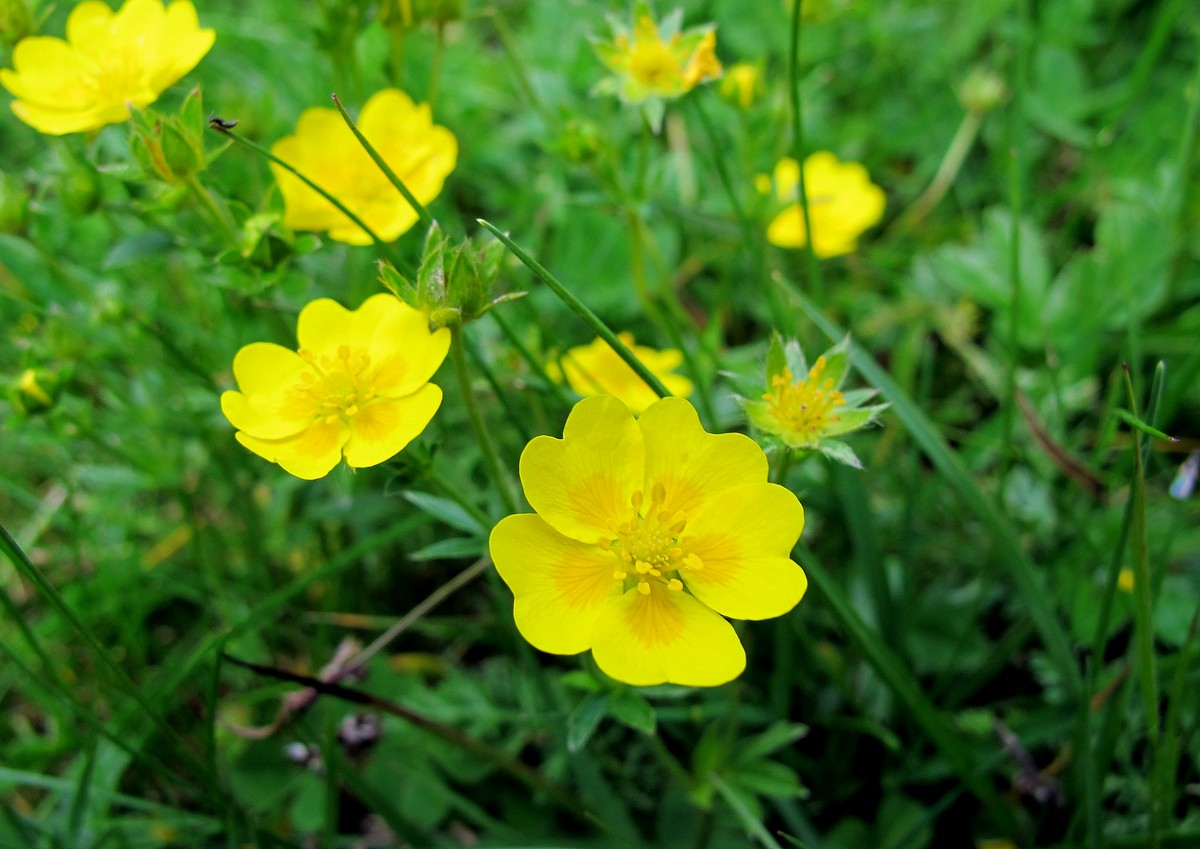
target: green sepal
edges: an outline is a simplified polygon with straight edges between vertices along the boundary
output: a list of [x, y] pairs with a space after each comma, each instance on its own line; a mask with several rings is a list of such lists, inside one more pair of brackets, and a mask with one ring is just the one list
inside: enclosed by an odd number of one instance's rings
[[833, 460], [856, 469], [864, 469], [863, 464], [851, 447], [846, 443], [835, 439], [822, 439], [819, 444], [815, 447], [820, 453]]
[[774, 377], [782, 374], [789, 366], [784, 340], [777, 331], [772, 331], [768, 346], [766, 362], [766, 384], [765, 389], [770, 389]]
[[823, 435], [828, 436], [839, 436], [865, 427], [875, 422], [881, 413], [887, 409], [887, 405], [878, 405], [873, 407], [857, 408], [842, 408], [838, 413], [838, 420], [831, 423], [824, 428]]

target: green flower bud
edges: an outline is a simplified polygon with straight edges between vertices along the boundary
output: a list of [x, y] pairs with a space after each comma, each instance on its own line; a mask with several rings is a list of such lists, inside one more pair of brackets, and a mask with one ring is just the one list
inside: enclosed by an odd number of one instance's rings
[[983, 68], [975, 68], [959, 86], [958, 96], [961, 103], [971, 112], [984, 113], [1002, 104], [1008, 98], [1008, 91], [1004, 79], [994, 72]]

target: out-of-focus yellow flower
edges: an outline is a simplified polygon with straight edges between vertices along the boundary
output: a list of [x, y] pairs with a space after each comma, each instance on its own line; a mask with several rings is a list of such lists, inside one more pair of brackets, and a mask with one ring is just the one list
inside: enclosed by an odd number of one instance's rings
[[[624, 402], [634, 414], [640, 413], [659, 399], [657, 395], [616, 352], [600, 337], [589, 344], [570, 349], [561, 358], [562, 375], [573, 390], [581, 396], [612, 395]], [[672, 373], [683, 363], [682, 353], [676, 349], [656, 350], [648, 347], [636, 345], [632, 334], [624, 332], [617, 335], [619, 339], [674, 396], [689, 397], [695, 387], [688, 378]], [[552, 374], [557, 377], [557, 365], [551, 365]]]
[[976, 849], [1018, 849], [1017, 845], [1012, 841], [1006, 838], [985, 838], [976, 841]]
[[601, 81], [596, 87], [597, 92], [615, 94], [628, 103], [646, 105], [652, 124], [657, 127], [661, 121], [664, 100], [678, 98], [700, 84], [719, 77], [723, 69], [715, 54], [716, 35], [711, 26], [694, 28], [680, 32], [682, 10], [677, 9], [660, 22], [656, 22], [649, 4], [641, 0], [634, 7], [634, 22], [631, 28], [614, 21], [615, 37], [611, 42], [595, 43], [596, 53], [613, 75]]
[[242, 445], [301, 479], [317, 479], [329, 473], [343, 456], [351, 467], [369, 467], [383, 462], [400, 451], [425, 428], [442, 402], [441, 388], [428, 382], [445, 358], [451, 335], [445, 327], [430, 333], [427, 317], [389, 293], [370, 297], [358, 310], [348, 311], [330, 298], [310, 302], [300, 313], [298, 324], [299, 350], [294, 352], [273, 343], [253, 343], [242, 348], [234, 359], [233, 370], [240, 391], [226, 391], [220, 400], [223, 413], [238, 430], [236, 437]]
[[18, 43], [13, 52], [13, 69], [0, 69], [0, 81], [16, 98], [11, 109], [20, 119], [41, 132], [56, 135], [87, 131], [129, 119], [131, 108], [142, 108], [154, 102], [162, 91], [193, 69], [214, 44], [214, 30], [200, 28], [195, 7], [190, 0], [174, 0], [166, 8], [161, 0], [127, 0], [115, 14], [103, 1], [87, 0], [74, 8], [67, 19], [67, 39], [31, 35]]
[[1131, 568], [1122, 568], [1118, 575], [1117, 588], [1126, 593], [1133, 594], [1135, 587], [1135, 574]]
[[515, 595], [515, 621], [522, 635], [540, 651], [570, 655], [591, 649], [598, 666], [612, 678], [638, 686], [668, 683], [715, 687], [742, 673], [746, 657], [736, 633], [724, 617], [755, 620], [780, 616], [793, 608], [806, 591], [806, 576], [789, 556], [805, 524], [802, 506], [791, 491], [767, 482], [767, 460], [760, 447], [742, 434], [707, 434], [688, 400], [670, 397], [654, 403], [637, 420], [619, 399], [603, 396], [581, 400], [567, 419], [562, 440], [542, 435], [529, 442], [521, 457], [520, 474], [526, 497], [537, 513], [506, 516], [490, 534], [490, 551], [499, 573]]
[[[415, 224], [419, 216], [373, 161], [334, 108], [317, 107], [306, 110], [300, 117], [295, 134], [276, 141], [270, 152], [291, 165], [344, 204], [384, 241], [393, 241]], [[396, 89], [385, 89], [374, 94], [365, 105], [357, 122], [361, 132], [421, 204], [428, 204], [438, 195], [457, 160], [457, 139], [447, 128], [433, 124], [428, 104], [415, 105], [408, 95]], [[332, 239], [356, 245], [371, 244], [370, 236], [336, 208], [293, 175], [275, 164], [271, 165], [285, 202], [284, 224], [292, 229], [326, 231]]]
[[719, 87], [719, 92], [721, 96], [743, 109], [749, 109], [764, 89], [764, 85], [761, 69], [755, 64], [743, 62], [729, 67], [725, 72]]
[[[865, 169], [860, 163], [839, 161], [832, 153], [822, 151], [811, 154], [805, 161], [804, 172], [810, 219], [813, 232], [813, 250], [818, 257], [825, 258], [841, 255], [855, 250], [857, 237], [881, 219], [886, 203], [885, 193], [871, 181]], [[766, 234], [770, 243], [787, 248], [800, 248], [805, 246], [807, 239], [802, 209], [799, 200], [799, 169], [794, 159], [785, 156], [775, 167], [773, 184], [777, 201], [789, 204], [772, 220]]]

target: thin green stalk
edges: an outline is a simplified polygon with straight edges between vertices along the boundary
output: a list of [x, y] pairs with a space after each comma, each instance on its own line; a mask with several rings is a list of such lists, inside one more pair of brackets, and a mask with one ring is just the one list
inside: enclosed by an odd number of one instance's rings
[[[965, 507], [980, 518], [991, 537], [997, 558], [1010, 572], [1022, 601], [1034, 623], [1065, 689], [1071, 698], [1082, 698], [1084, 682], [1068, 635], [1059, 620], [1037, 571], [1026, 554], [1017, 543], [1018, 535], [994, 504], [983, 494], [960, 457], [948, 446], [934, 424], [881, 366], [860, 346], [851, 344], [850, 361], [870, 384], [875, 386], [892, 405], [892, 410], [940, 473], [947, 484], [957, 492]], [[792, 287], [789, 293], [804, 312], [833, 343], [846, 337], [846, 332], [828, 319], [809, 298]]]
[[439, 20], [436, 26], [436, 37], [433, 57], [430, 66], [430, 77], [426, 100], [432, 110], [440, 92], [440, 85], [444, 63], [445, 47], [445, 24]]
[[370, 157], [380, 169], [388, 180], [400, 193], [418, 216], [422, 229], [427, 230], [434, 224], [433, 220], [426, 208], [419, 202], [404, 183], [395, 173], [361, 132], [341, 102], [337, 95], [333, 94], [332, 99], [339, 113], [360, 144]]
[[526, 417], [520, 414], [513, 404], [490, 365], [487, 358], [483, 356], [476, 345], [468, 342], [466, 346], [467, 352], [472, 365], [483, 377], [499, 401], [510, 424], [520, 435], [522, 442], [529, 442], [536, 434], [530, 431]]
[[495, 444], [481, 414], [475, 394], [473, 390], [461, 324], [451, 325], [451, 357], [469, 419], [484, 458], [486, 467], [507, 514], [519, 513], [519, 507], [499, 458]]
[[932, 181], [922, 193], [896, 221], [894, 226], [901, 231], [910, 229], [920, 223], [942, 199], [958, 175], [967, 155], [974, 143], [982, 124], [984, 112], [977, 109], [968, 109], [953, 137], [939, 165]]
[[[1138, 674], [1148, 741], [1151, 779], [1150, 786], [1149, 849], [1158, 849], [1165, 816], [1163, 788], [1157, 780], [1160, 772], [1160, 711], [1153, 627], [1153, 604], [1147, 540], [1144, 472], [1142, 449], [1142, 434], [1136, 429], [1130, 429], [1134, 450], [1134, 468], [1131, 490], [1132, 519], [1131, 530], [1132, 557], [1134, 568], [1134, 625]], [[1130, 410], [1137, 414], [1136, 398], [1127, 366], [1123, 372]]]
[[500, 310], [494, 309], [488, 313], [499, 327], [509, 343], [534, 374], [539, 376], [554, 395], [556, 400], [563, 406], [569, 406], [571, 402], [569, 397], [559, 382], [551, 379], [547, 373], [544, 364], [536, 359], [512, 327], [502, 316]]
[[207, 189], [200, 181], [196, 175], [192, 174], [188, 177], [186, 184], [188, 188], [200, 203], [213, 221], [221, 230], [227, 241], [231, 244], [236, 244], [238, 239], [237, 227], [229, 211], [218, 204]]
[[478, 223], [494, 235], [540, 280], [544, 283], [601, 338], [609, 345], [661, 399], [672, 395], [661, 382], [618, 338], [615, 333], [578, 298], [574, 295], [546, 269], [504, 233], [486, 220], [478, 219]]
[[558, 123], [556, 117], [540, 98], [533, 86], [522, 53], [517, 47], [515, 39], [499, 6], [493, 4], [485, 12], [492, 20], [504, 54], [510, 65], [519, 88], [526, 101], [539, 115], [548, 127], [555, 127]]
[[250, 149], [292, 174], [330, 203], [367, 234], [378, 249], [390, 258], [390, 252], [387, 245], [366, 223], [335, 197], [291, 165], [259, 145], [233, 132], [213, 118], [210, 122], [210, 128], [221, 133], [236, 142]]
[[[738, 223], [744, 246], [751, 251], [754, 285], [764, 287], [770, 313], [777, 329], [783, 333], [790, 324], [790, 318], [787, 314], [776, 287], [772, 285], [765, 272], [764, 239], [747, 214], [735, 187], [724, 157], [720, 154], [724, 147], [700, 97], [692, 97], [689, 101], [697, 115], [708, 139], [718, 177]], [[724, 309], [725, 303], [718, 306]]]
[[1018, 32], [1014, 89], [1009, 120], [1008, 146], [1009, 150], [1009, 196], [1011, 229], [1008, 260], [1009, 294], [1009, 318], [1006, 343], [1005, 390], [1001, 411], [1002, 447], [998, 478], [1002, 484], [997, 488], [997, 499], [1001, 500], [1014, 452], [1013, 434], [1017, 410], [1016, 391], [1016, 375], [1019, 352], [1018, 337], [1022, 304], [1021, 252], [1021, 227], [1026, 178], [1024, 152], [1026, 137], [1025, 93], [1028, 86], [1032, 30], [1032, 17], [1028, 0], [1018, 0]]
[[789, 85], [789, 98], [792, 123], [792, 155], [798, 165], [798, 192], [805, 232], [805, 250], [807, 273], [814, 298], [819, 302], [825, 301], [820, 265], [814, 249], [805, 173], [805, 141], [800, 86], [799, 53], [803, 0], [796, 0], [793, 9], [788, 69]]
[[1190, 85], [1185, 90], [1191, 97], [1181, 134], [1174, 185], [1178, 187], [1179, 196], [1175, 200], [1176, 204], [1175, 213], [1176, 217], [1175, 234], [1176, 241], [1175, 256], [1170, 267], [1168, 285], [1172, 284], [1183, 270], [1188, 257], [1189, 213], [1194, 207], [1191, 201], [1198, 188], [1193, 177], [1197, 155], [1197, 146], [1200, 141], [1200, 52], [1194, 43], [1193, 48], [1197, 58]]
[[762, 823], [761, 818], [749, 810], [742, 798], [735, 793], [724, 780], [714, 772], [709, 774], [707, 778], [741, 822], [743, 828], [762, 844], [767, 849], [781, 849], [779, 844]]
[[469, 498], [465, 494], [461, 485], [450, 480], [438, 470], [431, 461], [425, 473], [447, 496], [477, 521], [482, 528], [488, 528], [491, 524], [491, 519]]

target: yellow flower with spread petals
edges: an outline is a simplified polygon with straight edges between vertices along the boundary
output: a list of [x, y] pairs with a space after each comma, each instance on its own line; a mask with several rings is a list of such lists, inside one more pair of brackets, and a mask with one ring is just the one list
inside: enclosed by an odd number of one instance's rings
[[[811, 154], [805, 161], [804, 174], [810, 221], [813, 231], [813, 250], [818, 257], [825, 258], [846, 254], [854, 250], [858, 236], [881, 219], [886, 203], [884, 191], [871, 182], [866, 170], [860, 163], [839, 161], [832, 153], [822, 151]], [[799, 169], [794, 158], [784, 158], [776, 165], [773, 182], [777, 200], [790, 204], [775, 217], [768, 227], [767, 236], [771, 243], [784, 248], [800, 248], [805, 246], [807, 239], [802, 209], [798, 199], [799, 185]]]
[[11, 109], [20, 119], [41, 132], [56, 135], [93, 130], [129, 119], [131, 108], [142, 108], [154, 102], [161, 92], [192, 70], [210, 49], [216, 37], [212, 29], [200, 29], [195, 7], [190, 0], [175, 0], [165, 7], [162, 0], [128, 0], [115, 14], [103, 1], [87, 0], [74, 8], [67, 19], [67, 39], [34, 35], [21, 40], [13, 50], [13, 69], [0, 69], [0, 81], [16, 98]]
[[742, 62], [731, 66], [726, 72], [720, 84], [719, 92], [722, 97], [734, 103], [744, 110], [749, 109], [764, 90], [764, 85], [762, 72], [758, 65], [746, 62]]
[[[361, 146], [336, 109], [319, 107], [306, 110], [300, 117], [295, 134], [276, 141], [270, 150], [339, 200], [384, 241], [393, 241], [418, 222], [418, 215]], [[385, 89], [374, 94], [364, 106], [357, 121], [358, 128], [421, 205], [430, 203], [440, 192], [447, 177], [456, 165], [458, 147], [456, 137], [446, 128], [433, 124], [429, 104], [415, 105], [409, 96], [398, 89]], [[330, 238], [355, 245], [371, 244], [369, 235], [340, 211], [284, 168], [271, 164], [285, 203], [284, 225], [296, 230], [328, 231]]]
[[389, 293], [370, 297], [354, 312], [330, 299], [319, 299], [306, 305], [298, 317], [298, 352], [270, 343], [253, 343], [242, 348], [234, 358], [233, 371], [240, 391], [226, 391], [220, 400], [223, 413], [238, 430], [236, 437], [243, 446], [300, 478], [312, 480], [328, 474], [344, 456], [351, 468], [375, 466], [394, 456], [426, 427], [443, 400], [440, 388], [428, 382], [447, 355], [451, 333], [445, 328], [430, 332], [427, 317]]
[[[658, 396], [603, 339], [598, 338], [590, 344], [569, 349], [561, 359], [561, 369], [570, 387], [581, 396], [611, 395], [621, 399], [633, 413], [640, 413], [658, 400]], [[619, 339], [674, 396], [689, 397], [695, 387], [689, 379], [673, 373], [683, 362], [682, 353], [676, 349], [657, 350], [635, 344], [632, 334], [624, 332], [617, 335]]]
[[567, 419], [563, 440], [541, 435], [527, 444], [519, 464], [524, 493], [537, 514], [515, 514], [500, 521], [490, 536], [490, 551], [498, 572], [515, 595], [514, 615], [519, 632], [538, 650], [567, 655], [591, 650], [599, 667], [612, 678], [638, 686], [669, 683], [714, 687], [736, 678], [745, 668], [745, 655], [736, 632], [725, 618], [759, 620], [787, 614], [803, 596], [808, 580], [789, 556], [803, 529], [804, 509], [791, 491], [767, 482], [767, 459], [757, 444], [742, 434], [710, 434], [704, 430], [691, 403], [681, 398], [660, 399], [636, 418], [619, 399], [603, 396], [580, 400]]

